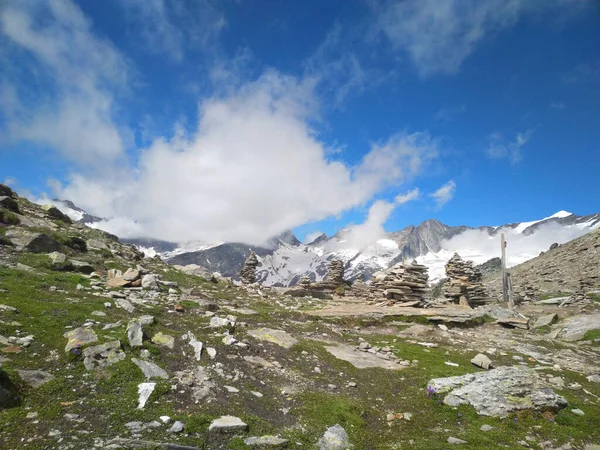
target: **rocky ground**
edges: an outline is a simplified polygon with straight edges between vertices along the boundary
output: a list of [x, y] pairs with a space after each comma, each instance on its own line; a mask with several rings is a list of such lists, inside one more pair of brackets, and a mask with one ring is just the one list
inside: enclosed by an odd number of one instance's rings
[[0, 190], [0, 196], [14, 198], [2, 204], [0, 235], [0, 447], [4, 449], [82, 449], [105, 448], [193, 449], [248, 448], [389, 449], [506, 448], [595, 449], [600, 441], [600, 304], [595, 301], [561, 306], [561, 302], [527, 303], [512, 311], [493, 305], [472, 309], [456, 307], [418, 308], [369, 305], [364, 298], [336, 297], [326, 299], [287, 296], [277, 289], [238, 285], [224, 278], [189, 275], [154, 259], [142, 259], [139, 253], [107, 234], [68, 222], [57, 214]]

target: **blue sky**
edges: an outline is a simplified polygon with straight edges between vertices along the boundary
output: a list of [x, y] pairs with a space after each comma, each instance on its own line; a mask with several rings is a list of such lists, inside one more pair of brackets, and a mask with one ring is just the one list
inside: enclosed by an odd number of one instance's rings
[[301, 239], [320, 231], [330, 234], [355, 224], [368, 238], [434, 217], [449, 225], [490, 225], [538, 219], [563, 209], [581, 215], [600, 212], [600, 182], [600, 4], [591, 0], [367, 0], [318, 2], [258, 1], [194, 1], [134, 0], [26, 2], [8, 0], [0, 8], [0, 178], [31, 197], [66, 197], [93, 213], [109, 218], [107, 228], [123, 236], [141, 235], [173, 240], [236, 240], [254, 243], [292, 227]]

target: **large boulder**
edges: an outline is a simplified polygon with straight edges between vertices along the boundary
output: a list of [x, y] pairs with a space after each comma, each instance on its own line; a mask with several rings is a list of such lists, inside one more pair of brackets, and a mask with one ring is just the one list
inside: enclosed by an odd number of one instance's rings
[[8, 186], [4, 184], [0, 184], [0, 196], [15, 197], [16, 197], [16, 195], [14, 191]]
[[15, 213], [19, 213], [19, 209], [18, 204], [14, 198], [6, 196], [0, 196], [0, 208], [2, 208], [6, 209]]
[[45, 211], [46, 215], [53, 219], [59, 220], [68, 224], [72, 223], [72, 221], [68, 216], [58, 209], [55, 205], [49, 204], [41, 207]]
[[65, 252], [65, 248], [62, 244], [52, 237], [47, 234], [43, 233], [30, 232], [25, 230], [16, 230], [7, 230], [6, 235], [7, 239], [20, 251], [27, 251], [35, 253]]
[[520, 410], [531, 409], [541, 411], [557, 411], [569, 405], [567, 400], [554, 392], [552, 388], [545, 383], [535, 370], [522, 366], [502, 366], [488, 371], [445, 378], [431, 379], [428, 384], [428, 392], [436, 394], [448, 394], [443, 398], [443, 403], [450, 406], [458, 406], [464, 404], [469, 404], [474, 407], [478, 414], [486, 416], [504, 417], [508, 414]]
[[125, 354], [121, 349], [121, 343], [117, 340], [104, 344], [86, 348], [83, 352], [84, 360], [84, 365], [87, 370], [91, 370], [99, 368], [104, 368], [125, 359]]
[[558, 337], [566, 341], [578, 341], [584, 339], [587, 332], [595, 330], [600, 330], [600, 313], [595, 314], [574, 316], [564, 321], [563, 327]]

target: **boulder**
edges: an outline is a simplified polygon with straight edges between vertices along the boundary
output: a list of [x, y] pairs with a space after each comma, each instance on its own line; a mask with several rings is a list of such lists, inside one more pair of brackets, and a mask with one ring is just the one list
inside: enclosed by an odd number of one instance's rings
[[127, 287], [131, 285], [131, 282], [121, 277], [114, 277], [116, 278], [112, 278], [107, 281], [107, 286], [110, 287]]
[[222, 416], [212, 421], [209, 427], [209, 435], [212, 436], [222, 434], [228, 434], [235, 433], [241, 431], [245, 431], [248, 429], [248, 425], [239, 418], [234, 416]]
[[14, 191], [8, 186], [4, 184], [0, 184], [0, 196], [13, 197], [13, 198], [17, 196], [16, 195]]
[[328, 428], [322, 437], [316, 444], [318, 450], [346, 450], [355, 447], [350, 443], [348, 434], [341, 425], [337, 424], [333, 426]]
[[143, 345], [143, 335], [142, 324], [138, 319], [134, 319], [129, 322], [127, 329], [127, 335], [129, 342], [132, 347], [139, 347]]
[[154, 274], [147, 274], [142, 276], [141, 287], [147, 289], [151, 289], [156, 290], [159, 288], [158, 281], [158, 277]]
[[17, 370], [18, 374], [25, 383], [35, 388], [39, 387], [44, 384], [55, 379], [55, 376], [47, 372], [39, 370]]
[[55, 206], [51, 204], [50, 204], [42, 206], [42, 208], [45, 211], [46, 215], [54, 219], [62, 221], [69, 224], [72, 223], [72, 220]]
[[92, 274], [95, 270], [93, 266], [87, 262], [83, 261], [75, 260], [70, 260], [71, 265], [72, 263], [73, 269], [74, 271], [88, 275]]
[[91, 370], [99, 368], [104, 368], [125, 359], [125, 354], [121, 349], [121, 343], [117, 340], [100, 345], [89, 347], [83, 350], [84, 364], [87, 370]]
[[485, 355], [480, 353], [480, 354], [476, 355], [471, 361], [472, 364], [476, 366], [487, 370], [491, 368], [492, 368], [493, 364], [490, 358]]
[[532, 328], [535, 329], [551, 325], [552, 324], [556, 321], [558, 317], [556, 313], [551, 313], [553, 314], [550, 314], [539, 317], [533, 325]]
[[259, 329], [253, 329], [248, 331], [248, 334], [256, 339], [271, 342], [276, 344], [287, 349], [298, 343], [298, 340], [282, 330], [278, 330], [267, 328], [261, 328]]
[[558, 337], [566, 341], [570, 341], [572, 342], [582, 340], [588, 331], [596, 330], [600, 330], [600, 313], [594, 313], [596, 314], [574, 316], [564, 321], [563, 327]]
[[169, 379], [168, 373], [163, 369], [154, 363], [149, 361], [141, 360], [132, 357], [132, 362], [140, 368], [144, 375], [148, 380], [154, 377], [165, 379]]
[[37, 233], [24, 230], [11, 230], [6, 232], [6, 236], [11, 243], [20, 251], [28, 251], [34, 253], [40, 253], [63, 252], [65, 248], [62, 244], [52, 237], [44, 233]]
[[92, 329], [83, 327], [79, 327], [63, 334], [68, 340], [68, 341], [65, 347], [65, 352], [68, 352], [73, 349], [82, 347], [86, 345], [97, 341], [98, 339], [97, 335]]
[[140, 270], [130, 268], [123, 274], [122, 278], [127, 281], [132, 282], [139, 279], [141, 276]]
[[109, 248], [103, 241], [96, 239], [90, 239], [86, 242], [88, 250], [89, 249], [100, 250], [109, 250]]
[[0, 196], [0, 208], [3, 208], [15, 213], [19, 213], [19, 209], [18, 204], [14, 198], [7, 196]]
[[534, 369], [522, 366], [502, 366], [488, 371], [445, 378], [431, 379], [428, 384], [428, 390], [441, 394], [447, 394], [444, 398], [443, 403], [453, 407], [469, 403], [480, 415], [488, 416], [504, 417], [510, 413], [521, 410], [530, 409], [541, 411], [557, 411], [569, 405], [567, 400], [554, 392], [538, 374]]
[[48, 254], [48, 256], [53, 263], [64, 263], [66, 260], [66, 256], [64, 253], [58, 252], [52, 252]]
[[153, 336], [151, 340], [153, 343], [159, 345], [164, 346], [170, 349], [173, 349], [174, 345], [174, 337], [161, 333], [163, 332], [159, 332]]

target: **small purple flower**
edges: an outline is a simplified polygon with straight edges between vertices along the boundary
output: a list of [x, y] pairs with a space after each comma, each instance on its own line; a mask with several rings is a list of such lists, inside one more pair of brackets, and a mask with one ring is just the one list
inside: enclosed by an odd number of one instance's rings
[[550, 417], [552, 418], [549, 418], [550, 423], [551, 422], [554, 422], [554, 418]]
[[462, 416], [462, 415], [459, 411], [458, 416], [460, 419]]
[[513, 420], [515, 424], [518, 422], [518, 418], [516, 416]]
[[443, 404], [443, 400], [440, 399], [439, 402], [440, 406], [441, 405]]
[[80, 355], [80, 351], [79, 348], [75, 348], [74, 350], [73, 348], [73, 353], [76, 355]]

